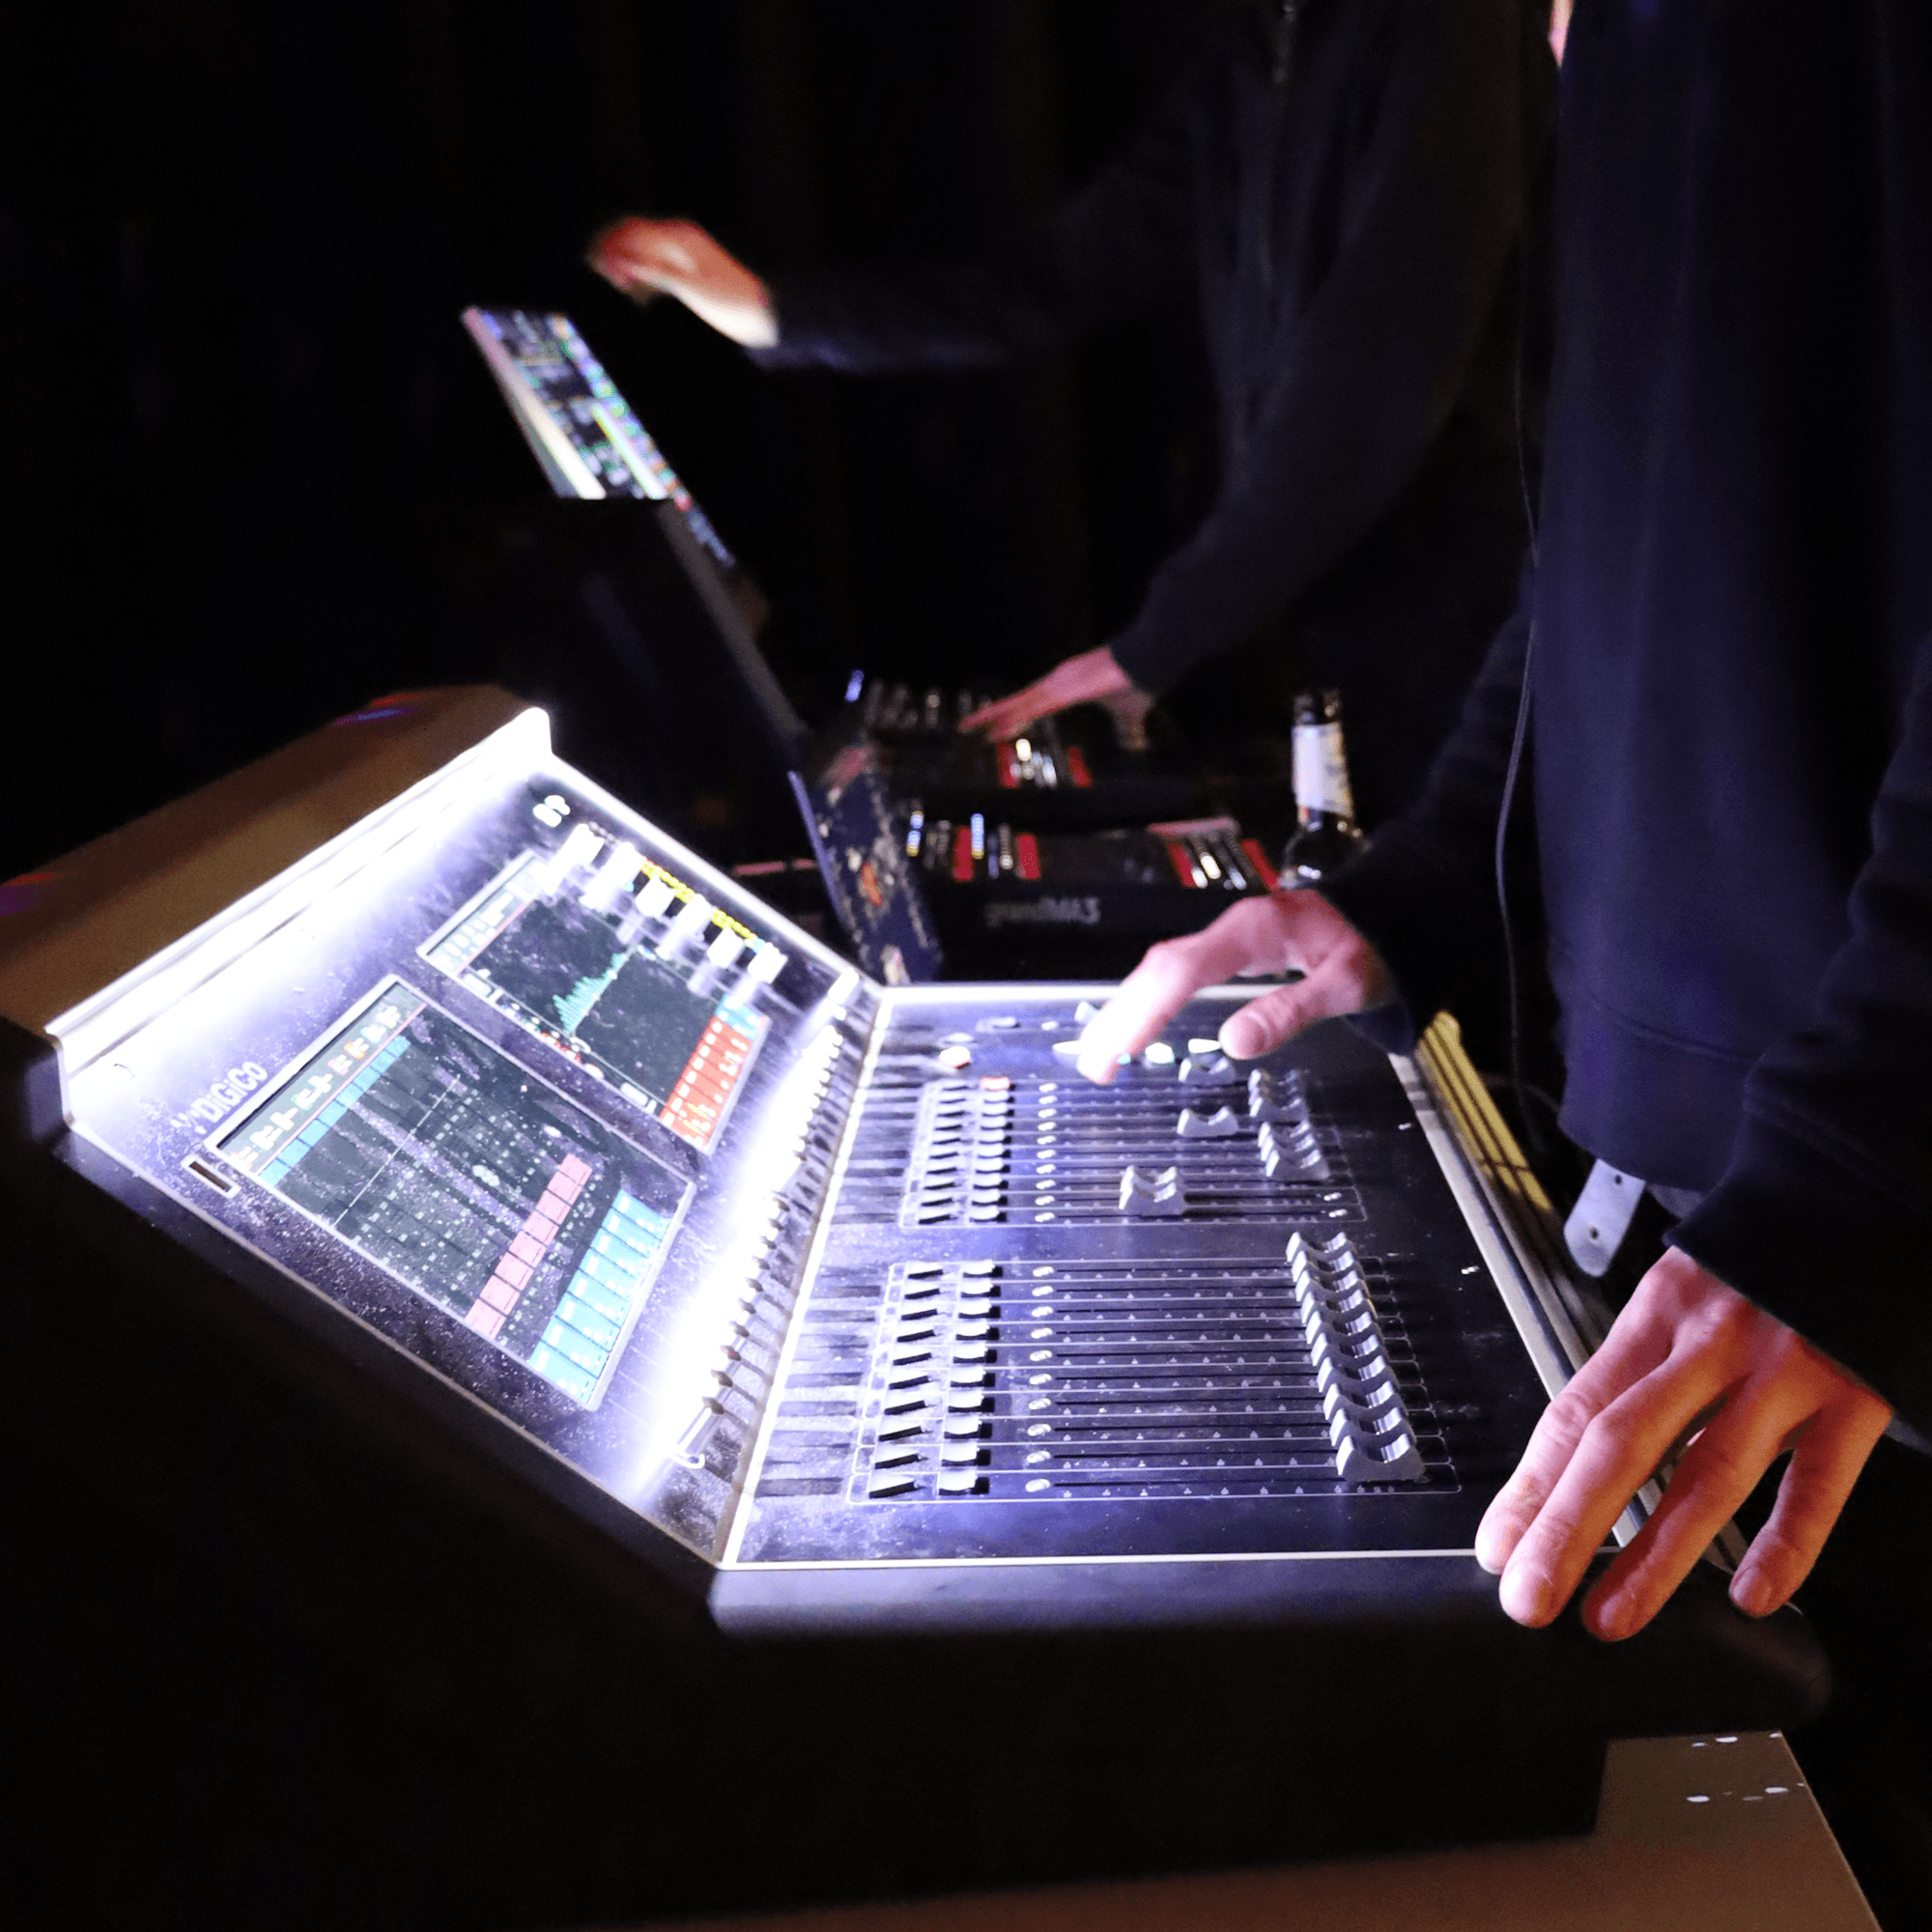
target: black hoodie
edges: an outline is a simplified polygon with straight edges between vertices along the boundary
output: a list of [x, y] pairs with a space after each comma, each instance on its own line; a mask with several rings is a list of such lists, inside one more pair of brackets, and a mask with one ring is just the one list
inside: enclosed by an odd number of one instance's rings
[[1223, 476], [1204, 524], [1156, 572], [1142, 610], [1111, 647], [1141, 687], [1161, 692], [1198, 662], [1285, 617], [1313, 673], [1345, 689], [1359, 795], [1370, 813], [1411, 798], [1513, 597], [1525, 536], [1517, 450], [1516, 348], [1523, 301], [1517, 256], [1528, 178], [1539, 167], [1550, 116], [1551, 67], [1528, 0], [1302, 0], [1286, 34], [1279, 10], [1258, 8], [1227, 24], [1136, 144], [1007, 258], [979, 264], [783, 280], [774, 290], [781, 339], [758, 361], [865, 372], [984, 364], [1057, 346], [1081, 331], [1190, 292], [1198, 306], [1217, 395]]
[[1460, 948], [1490, 897], [1491, 848], [1531, 623], [1533, 810], [1567, 1072], [1563, 1125], [1582, 1147], [1629, 1173], [1706, 1197], [1674, 1233], [1678, 1246], [1867, 1380], [1922, 1430], [1932, 1421], [1932, 11], [1923, 0], [1579, 0], [1563, 69], [1556, 213], [1556, 322], [1539, 563], [1420, 805], [1326, 891], [1382, 950], [1415, 1015], [1454, 995]]

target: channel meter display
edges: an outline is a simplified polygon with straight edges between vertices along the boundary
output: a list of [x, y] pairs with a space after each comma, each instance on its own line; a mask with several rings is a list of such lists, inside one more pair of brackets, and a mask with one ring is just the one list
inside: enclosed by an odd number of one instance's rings
[[777, 978], [787, 956], [624, 839], [581, 821], [556, 853], [524, 853], [421, 949], [423, 957], [702, 1151], [714, 1145], [769, 1023], [756, 1005], [758, 991]]
[[584, 1406], [596, 1406], [646, 1298], [690, 1188], [675, 1175], [393, 979], [361, 1004], [241, 1122], [208, 1144], [226, 1162], [289, 1202], [378, 1265]]

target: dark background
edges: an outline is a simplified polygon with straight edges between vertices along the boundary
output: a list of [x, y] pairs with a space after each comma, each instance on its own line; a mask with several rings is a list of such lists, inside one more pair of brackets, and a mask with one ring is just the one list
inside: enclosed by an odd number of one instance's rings
[[[795, 834], [700, 769], [731, 761], [735, 721], [693, 737], [614, 659], [605, 578], [624, 541], [602, 512], [554, 503], [457, 318], [468, 302], [567, 308], [776, 607], [769, 648], [808, 711], [833, 701], [850, 667], [1013, 681], [1104, 637], [1132, 611], [1151, 566], [1199, 514], [1213, 480], [1205, 377], [1188, 314], [1158, 315], [1066, 356], [1012, 372], [871, 381], [764, 375], [669, 301], [635, 309], [581, 266], [590, 229], [623, 211], [693, 215], [763, 270], [979, 250], [1014, 232], [1129, 134], [1228, 0], [582, 0], [532, 10], [488, 0], [113, 1], [69, 9], [12, 9], [0, 33], [0, 529], [10, 746], [0, 821], [0, 878], [32, 867], [383, 692], [492, 678], [552, 706], [560, 748], [726, 863], [797, 845]], [[653, 760], [651, 729], [668, 722], [685, 759]], [[652, 591], [630, 606], [649, 645]]]

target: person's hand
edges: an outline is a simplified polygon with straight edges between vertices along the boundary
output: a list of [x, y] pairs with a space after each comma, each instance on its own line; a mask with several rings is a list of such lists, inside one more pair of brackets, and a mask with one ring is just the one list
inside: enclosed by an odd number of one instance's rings
[[772, 347], [779, 339], [776, 316], [767, 286], [698, 225], [686, 220], [627, 217], [608, 226], [593, 237], [585, 256], [590, 266], [623, 293], [645, 299], [658, 293], [671, 294], [715, 329], [749, 348]]
[[1807, 1575], [1890, 1413], [1884, 1400], [1677, 1249], [1669, 1249], [1646, 1274], [1599, 1350], [1546, 1410], [1513, 1477], [1492, 1502], [1477, 1532], [1477, 1560], [1500, 1577], [1501, 1605], [1518, 1623], [1542, 1627], [1559, 1613], [1630, 1498], [1684, 1435], [1696, 1428], [1659, 1507], [1586, 1599], [1583, 1619], [1596, 1635], [1610, 1640], [1634, 1634], [1655, 1614], [1777, 1456], [1792, 1452], [1774, 1508], [1730, 1583], [1731, 1600], [1749, 1615], [1764, 1616], [1783, 1604]]
[[996, 742], [1013, 739], [1037, 720], [1082, 702], [1098, 701], [1110, 709], [1121, 743], [1127, 751], [1146, 749], [1146, 718], [1153, 700], [1151, 695], [1135, 686], [1115, 660], [1109, 647], [1104, 646], [1068, 658], [1024, 689], [973, 712], [959, 723], [961, 731], [978, 731]]
[[1388, 971], [1371, 946], [1335, 909], [1312, 891], [1296, 890], [1242, 900], [1198, 934], [1155, 944], [1083, 1033], [1076, 1065], [1084, 1076], [1101, 1085], [1113, 1081], [1122, 1054], [1138, 1054], [1202, 988], [1236, 978], [1299, 969], [1305, 978], [1269, 991], [1232, 1013], [1219, 1028], [1219, 1044], [1234, 1059], [1258, 1058], [1319, 1019], [1371, 1008], [1386, 1001], [1394, 990]]

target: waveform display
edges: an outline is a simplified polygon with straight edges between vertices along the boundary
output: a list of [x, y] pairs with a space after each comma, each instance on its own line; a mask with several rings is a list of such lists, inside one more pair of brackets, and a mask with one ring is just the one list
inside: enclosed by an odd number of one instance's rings
[[575, 1035], [582, 1021], [624, 966], [626, 954], [619, 952], [612, 955], [608, 971], [596, 979], [580, 979], [568, 994], [554, 997], [553, 1003], [565, 1033]]

